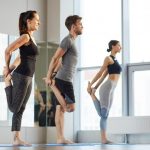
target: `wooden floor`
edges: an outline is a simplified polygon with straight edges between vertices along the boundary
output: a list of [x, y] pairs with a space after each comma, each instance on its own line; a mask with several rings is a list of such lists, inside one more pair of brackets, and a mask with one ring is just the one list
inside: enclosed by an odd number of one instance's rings
[[41, 145], [43, 144], [38, 145], [34, 145], [30, 147], [24, 147], [22, 146], [18, 147], [14, 147], [10, 145], [1, 145], [0, 143], [0, 150], [150, 150], [150, 144], [148, 145], [141, 144], [135, 145], [126, 144], [110, 145], [93, 144], [82, 144], [68, 145], [64, 146], [66, 145], [52, 145], [51, 144], [43, 145], [45, 144]]

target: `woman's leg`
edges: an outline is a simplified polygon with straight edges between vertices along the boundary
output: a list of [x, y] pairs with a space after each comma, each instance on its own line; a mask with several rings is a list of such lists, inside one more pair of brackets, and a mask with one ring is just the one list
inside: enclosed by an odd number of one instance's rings
[[13, 112], [12, 123], [12, 130], [14, 133], [14, 139], [13, 144], [16, 145], [26, 145], [26, 144], [22, 139], [21, 141], [20, 134], [20, 130], [22, 117], [25, 107], [26, 104], [31, 92], [31, 88], [32, 82], [31, 84], [32, 78], [32, 77], [25, 76], [17, 73], [13, 73], [12, 77], [12, 81], [13, 85], [11, 85], [11, 81], [9, 81], [7, 77], [5, 80], [6, 88], [5, 88], [7, 99], [9, 109]]
[[9, 109], [10, 107], [10, 106], [12, 102], [12, 87], [13, 89], [11, 81], [12, 77], [11, 74], [8, 74], [7, 77], [4, 77], [5, 87], [6, 97]]
[[97, 98], [95, 94], [95, 89], [91, 89], [91, 95], [90, 95], [92, 99], [96, 110], [99, 116], [101, 116], [101, 107], [100, 102]]
[[99, 116], [101, 117], [100, 122], [101, 136], [101, 142], [104, 144], [106, 144], [108, 140], [107, 141], [106, 134], [106, 129], [107, 121], [107, 117], [106, 113], [107, 115], [106, 111], [107, 113], [106, 109], [102, 108], [101, 107], [100, 102], [95, 95], [95, 89], [91, 89], [91, 97], [93, 101], [95, 108]]
[[101, 108], [101, 113], [100, 111], [101, 115], [100, 123], [101, 135], [101, 142], [104, 144], [108, 143], [106, 132], [107, 125], [107, 121], [108, 113], [106, 108]]
[[[17, 73], [13, 73], [12, 77], [12, 81], [13, 85], [7, 86], [6, 86], [5, 90], [8, 104], [9, 110], [14, 113], [15, 112], [19, 112], [19, 111], [21, 107], [23, 102], [26, 95], [27, 89], [29, 85], [29, 81], [31, 77], [27, 77], [23, 75]], [[6, 81], [5, 83], [7, 84]]]
[[12, 124], [12, 130], [14, 134], [14, 139], [13, 144], [15, 145], [19, 145], [30, 146], [30, 144], [29, 144], [25, 141], [21, 139], [21, 131], [20, 133], [21, 126], [22, 116], [25, 109], [26, 105], [31, 93], [32, 87], [32, 83], [30, 80], [30, 83], [27, 89], [27, 90], [24, 100], [20, 109], [19, 112], [17, 112], [13, 113]]
[[112, 89], [112, 85], [110, 80], [107, 80], [101, 87], [99, 92], [100, 96], [101, 108], [101, 118], [100, 122], [101, 134], [101, 140], [103, 144], [106, 144], [111, 143], [107, 138], [106, 132], [107, 128], [107, 121], [109, 113], [110, 105], [110, 103], [111, 97], [110, 97]]

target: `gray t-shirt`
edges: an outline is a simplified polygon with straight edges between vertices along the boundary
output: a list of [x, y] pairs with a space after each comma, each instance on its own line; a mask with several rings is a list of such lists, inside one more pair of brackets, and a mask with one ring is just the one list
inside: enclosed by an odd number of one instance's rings
[[61, 80], [72, 82], [73, 76], [75, 72], [75, 68], [77, 63], [77, 57], [78, 55], [77, 50], [75, 46], [75, 41], [71, 35], [69, 33], [69, 35], [65, 37], [62, 41], [59, 46], [61, 48], [65, 51], [65, 53], [62, 58], [62, 66], [59, 70], [56, 76], [56, 78], [63, 79]]

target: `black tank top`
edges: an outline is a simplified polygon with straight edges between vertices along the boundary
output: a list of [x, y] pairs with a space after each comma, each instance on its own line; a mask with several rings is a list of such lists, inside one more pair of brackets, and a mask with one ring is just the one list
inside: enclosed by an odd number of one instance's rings
[[119, 73], [123, 70], [122, 69], [120, 65], [117, 60], [116, 60], [114, 56], [110, 55], [111, 59], [112, 58], [114, 62], [115, 63], [108, 65], [108, 73], [111, 74], [121, 74]]
[[20, 56], [21, 62], [17, 68], [16, 68], [14, 72], [16, 72], [20, 74], [32, 77], [35, 71], [35, 68], [36, 56], [39, 54], [37, 46], [33, 41], [30, 36], [30, 33], [29, 35], [30, 39], [28, 43], [29, 44], [24, 45], [19, 48], [20, 50]]

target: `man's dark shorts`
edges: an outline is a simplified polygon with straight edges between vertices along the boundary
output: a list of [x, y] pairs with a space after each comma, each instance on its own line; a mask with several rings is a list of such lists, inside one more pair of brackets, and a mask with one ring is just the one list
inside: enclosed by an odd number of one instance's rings
[[[75, 99], [73, 86], [72, 82], [65, 81], [57, 78], [55, 78], [55, 84], [57, 88], [58, 88], [62, 95], [64, 97], [67, 104], [71, 104], [75, 103]], [[56, 97], [54, 99], [56, 100], [56, 104], [59, 105], [60, 105], [60, 104]]]

